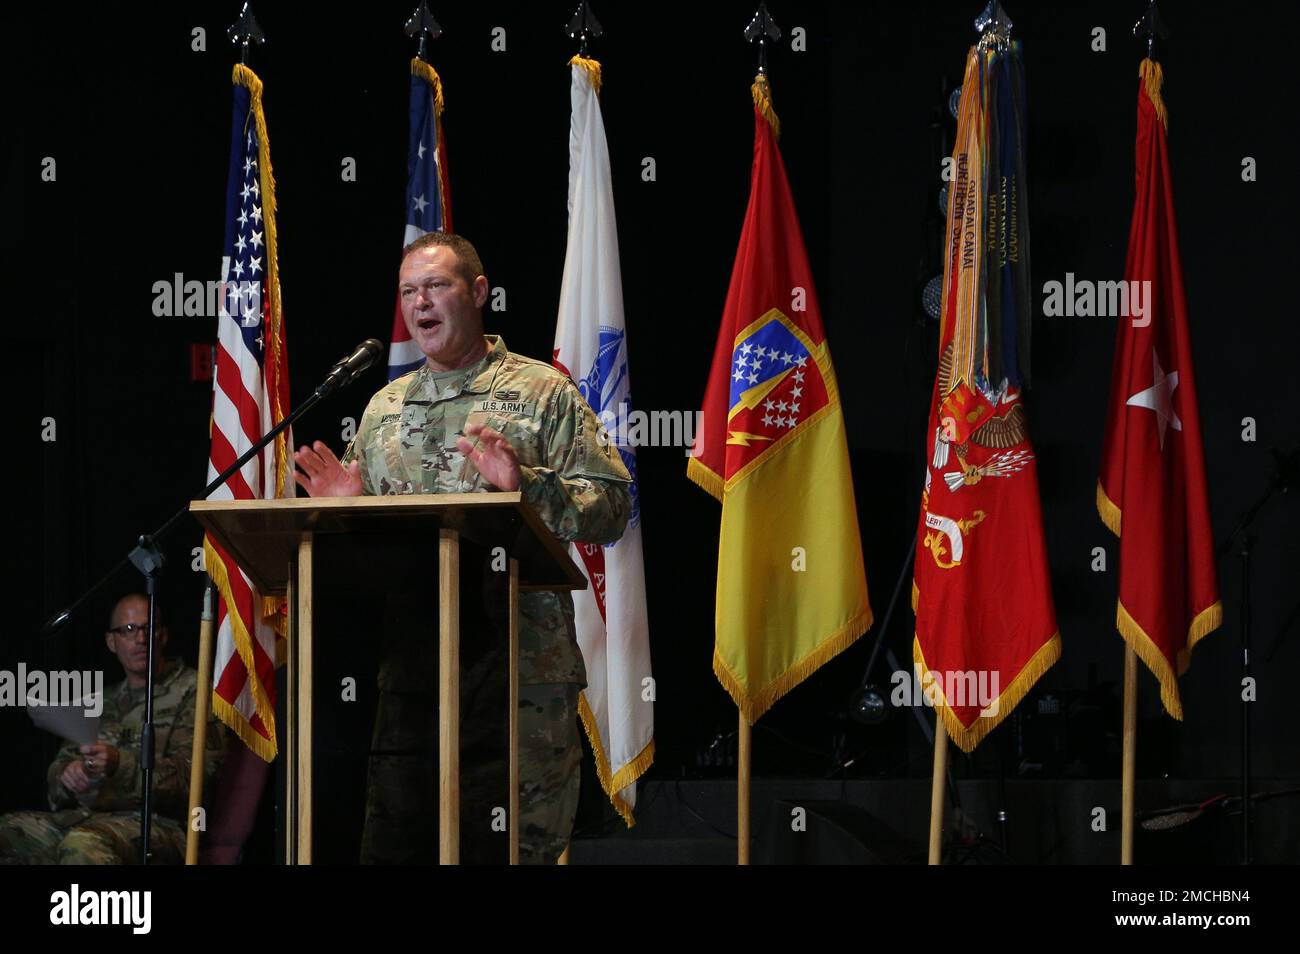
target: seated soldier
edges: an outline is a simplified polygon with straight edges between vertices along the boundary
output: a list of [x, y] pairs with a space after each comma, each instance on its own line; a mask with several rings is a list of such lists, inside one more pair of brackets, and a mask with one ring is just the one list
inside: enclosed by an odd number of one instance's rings
[[[65, 743], [47, 773], [50, 812], [23, 811], [0, 815], [0, 864], [139, 864], [140, 858], [142, 779], [140, 768], [140, 738], [145, 708], [148, 601], [142, 594], [124, 596], [112, 610], [105, 642], [125, 670], [126, 680], [106, 689], [97, 742], [86, 745]], [[180, 661], [163, 659], [168, 630], [156, 624], [154, 706], [155, 761], [153, 777], [153, 818], [151, 832], [151, 863], [178, 864], [184, 861], [195, 707], [196, 672]], [[205, 786], [210, 786], [223, 750], [223, 734], [216, 720], [210, 720], [206, 737]]]

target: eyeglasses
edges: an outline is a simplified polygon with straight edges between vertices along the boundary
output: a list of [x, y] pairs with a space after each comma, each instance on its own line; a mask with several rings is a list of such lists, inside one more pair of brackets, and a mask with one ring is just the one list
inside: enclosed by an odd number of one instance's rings
[[147, 634], [148, 627], [147, 623], [129, 623], [118, 627], [107, 630], [108, 633], [129, 638], [138, 633], [142, 633]]

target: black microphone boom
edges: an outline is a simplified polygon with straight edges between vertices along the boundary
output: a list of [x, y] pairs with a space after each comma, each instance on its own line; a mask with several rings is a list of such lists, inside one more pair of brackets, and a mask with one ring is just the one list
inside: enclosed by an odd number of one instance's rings
[[[306, 401], [284, 418], [204, 488], [198, 499], [206, 499], [272, 441], [324, 398], [335, 390], [350, 383], [382, 355], [384, 346], [376, 339], [368, 339], [334, 366], [325, 380]], [[44, 634], [51, 635], [68, 623], [78, 609], [115, 577], [117, 573], [131, 563], [130, 557], [125, 557], [67, 608], [51, 616], [44, 626]], [[151, 542], [161, 538], [189, 512], [188, 503], [151, 534], [147, 536]]]

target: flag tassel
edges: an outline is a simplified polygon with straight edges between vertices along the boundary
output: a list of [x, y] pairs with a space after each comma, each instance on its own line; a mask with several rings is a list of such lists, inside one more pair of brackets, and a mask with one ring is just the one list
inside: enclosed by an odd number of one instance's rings
[[1166, 107], [1162, 97], [1163, 75], [1161, 66], [1156, 62], [1150, 59], [1144, 59], [1140, 65], [1139, 73], [1144, 85], [1145, 92], [1155, 108], [1156, 114], [1163, 127], [1168, 131], [1168, 119]]
[[780, 122], [773, 105], [770, 85], [765, 75], [758, 74], [751, 87], [751, 92], [755, 106], [771, 126], [775, 136], [779, 138], [780, 134]]

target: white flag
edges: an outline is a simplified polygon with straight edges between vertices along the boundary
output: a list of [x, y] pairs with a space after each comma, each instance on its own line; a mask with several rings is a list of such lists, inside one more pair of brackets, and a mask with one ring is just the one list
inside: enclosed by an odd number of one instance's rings
[[630, 827], [635, 799], [635, 781], [653, 762], [653, 682], [651, 675], [638, 490], [633, 449], [626, 444], [626, 418], [631, 411], [623, 301], [608, 151], [599, 100], [600, 66], [595, 60], [575, 57], [570, 62], [572, 70], [568, 238], [555, 341], [555, 364], [570, 375], [591, 407], [604, 422], [632, 477], [633, 510], [623, 537], [612, 546], [574, 544], [574, 556], [588, 578], [589, 589], [574, 594], [577, 637], [587, 671], [588, 684], [579, 705], [605, 791]]

